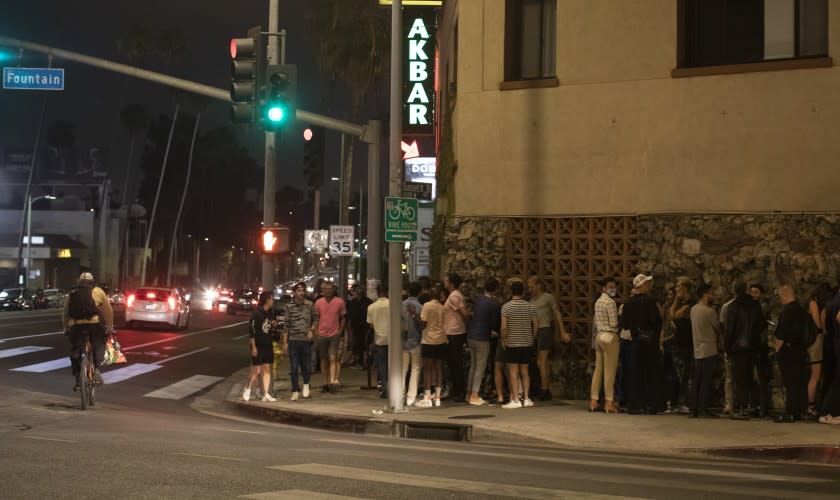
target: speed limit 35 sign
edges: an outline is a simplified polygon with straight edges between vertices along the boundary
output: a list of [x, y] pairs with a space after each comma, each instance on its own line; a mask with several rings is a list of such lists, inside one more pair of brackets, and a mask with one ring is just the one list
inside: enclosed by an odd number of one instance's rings
[[330, 225], [329, 248], [329, 254], [335, 256], [352, 256], [354, 249], [354, 226], [350, 225]]

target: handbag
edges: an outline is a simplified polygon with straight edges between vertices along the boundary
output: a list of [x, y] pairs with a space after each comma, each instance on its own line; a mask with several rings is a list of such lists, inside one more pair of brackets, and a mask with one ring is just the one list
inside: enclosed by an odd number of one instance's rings
[[127, 359], [121, 350], [121, 347], [114, 334], [108, 334], [105, 345], [105, 352], [102, 364], [104, 366], [115, 364], [127, 363]]

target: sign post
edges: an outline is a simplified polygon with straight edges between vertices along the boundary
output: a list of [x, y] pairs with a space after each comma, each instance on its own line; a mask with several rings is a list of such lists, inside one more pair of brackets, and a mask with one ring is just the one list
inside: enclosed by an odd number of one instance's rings
[[417, 241], [417, 224], [418, 204], [416, 198], [386, 197], [385, 208], [385, 240], [388, 242], [396, 242]]
[[30, 90], [45, 90], [60, 91], [64, 90], [64, 69], [56, 68], [29, 68], [3, 67], [3, 89]]

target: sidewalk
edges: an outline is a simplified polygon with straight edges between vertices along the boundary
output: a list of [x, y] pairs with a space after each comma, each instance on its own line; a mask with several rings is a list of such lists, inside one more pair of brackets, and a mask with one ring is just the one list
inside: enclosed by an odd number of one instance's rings
[[684, 415], [668, 415], [646, 416], [622, 414], [588, 413], [586, 401], [563, 401], [537, 402], [534, 407], [508, 410], [495, 406], [471, 406], [464, 403], [445, 402], [438, 408], [408, 408], [404, 413], [389, 413], [386, 408], [387, 401], [379, 398], [376, 390], [364, 390], [359, 387], [368, 385], [366, 371], [343, 367], [341, 373], [342, 386], [337, 394], [321, 393], [322, 374], [313, 374], [311, 380], [312, 394], [308, 400], [290, 401], [289, 365], [285, 359], [281, 364], [274, 387], [277, 402], [243, 401], [240, 396], [249, 371], [245, 368], [232, 377], [226, 403], [243, 413], [283, 423], [362, 433], [399, 436], [408, 433], [420, 438], [424, 432], [460, 433], [465, 439], [475, 442], [541, 443], [577, 448], [663, 453], [734, 447], [767, 447], [815, 445], [836, 446], [840, 443], [840, 427], [815, 423], [777, 424], [770, 420], [733, 421], [727, 418], [715, 419], [690, 419]]

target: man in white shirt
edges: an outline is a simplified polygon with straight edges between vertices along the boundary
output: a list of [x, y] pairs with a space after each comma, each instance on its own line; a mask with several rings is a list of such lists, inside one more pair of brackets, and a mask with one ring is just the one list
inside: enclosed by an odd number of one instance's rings
[[367, 308], [367, 321], [370, 325], [374, 333], [374, 359], [376, 363], [378, 380], [380, 381], [380, 398], [385, 399], [387, 395], [388, 373], [388, 349], [390, 326], [390, 308], [388, 296], [388, 289], [386, 283], [380, 283], [377, 287], [378, 299]]

